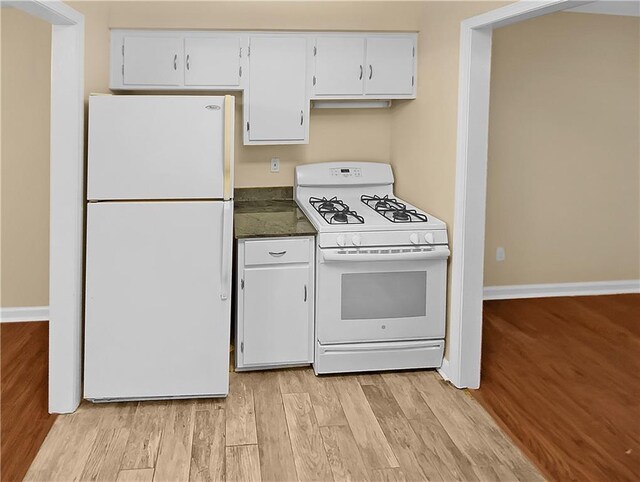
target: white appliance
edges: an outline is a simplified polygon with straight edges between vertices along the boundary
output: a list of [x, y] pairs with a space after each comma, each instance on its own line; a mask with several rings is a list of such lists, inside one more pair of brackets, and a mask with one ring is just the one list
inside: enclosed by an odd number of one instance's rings
[[84, 397], [94, 401], [226, 396], [228, 388], [233, 199], [233, 97], [191, 96], [123, 96], [90, 96], [88, 150]]
[[318, 373], [327, 373], [437, 367], [441, 366], [444, 350], [447, 260], [450, 253], [445, 223], [407, 203], [394, 197], [392, 168], [388, 164], [364, 162], [333, 162], [297, 166], [295, 174], [295, 200], [318, 231], [316, 253], [316, 340], [314, 369]]

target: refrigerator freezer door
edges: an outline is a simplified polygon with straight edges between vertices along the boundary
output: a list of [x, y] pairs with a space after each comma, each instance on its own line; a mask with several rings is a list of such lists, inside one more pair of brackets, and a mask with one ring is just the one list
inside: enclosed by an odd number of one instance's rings
[[225, 98], [220, 96], [91, 96], [89, 101], [88, 200], [181, 199], [221, 199], [223, 195], [224, 178]]
[[91, 203], [88, 208], [87, 235], [85, 355], [85, 399], [135, 399], [204, 396], [224, 396], [228, 393], [230, 300], [221, 298], [223, 278], [229, 280], [230, 272], [221, 277], [222, 259], [231, 257], [230, 243], [223, 243], [223, 202], [141, 202]]

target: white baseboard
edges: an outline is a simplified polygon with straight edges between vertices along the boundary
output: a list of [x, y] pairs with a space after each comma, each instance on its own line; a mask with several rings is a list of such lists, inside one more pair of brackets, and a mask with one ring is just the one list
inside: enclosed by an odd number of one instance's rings
[[450, 378], [448, 373], [449, 371], [449, 363], [448, 359], [444, 358], [443, 359], [442, 364], [440, 368], [436, 369], [442, 378], [446, 381], [450, 381]]
[[523, 298], [551, 297], [570, 296], [584, 296], [617, 294], [640, 293], [640, 280], [619, 280], [617, 281], [606, 281], [571, 283], [539, 284], [519, 285], [491, 286], [485, 287], [483, 293], [484, 300], [514, 299]]
[[49, 318], [49, 306], [37, 306], [35, 307], [6, 307], [0, 308], [0, 322], [4, 323], [11, 322], [22, 322], [43, 321], [47, 321]]

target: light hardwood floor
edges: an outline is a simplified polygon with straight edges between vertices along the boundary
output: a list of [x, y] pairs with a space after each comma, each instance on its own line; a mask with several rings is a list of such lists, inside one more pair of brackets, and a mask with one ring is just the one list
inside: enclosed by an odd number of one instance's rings
[[107, 404], [83, 403], [75, 414], [59, 416], [27, 474], [25, 481], [103, 480], [108, 481], [279, 481], [407, 480], [521, 481], [542, 480], [541, 475], [497, 426], [491, 418], [467, 392], [456, 390], [431, 371], [316, 377], [310, 368], [277, 371], [230, 374], [230, 394], [226, 400], [201, 400]]

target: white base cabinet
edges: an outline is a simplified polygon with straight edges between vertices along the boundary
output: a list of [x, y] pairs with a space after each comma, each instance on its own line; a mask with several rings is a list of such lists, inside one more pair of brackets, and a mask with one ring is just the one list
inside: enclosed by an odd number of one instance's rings
[[314, 237], [289, 237], [239, 240], [237, 254], [237, 282], [235, 356], [237, 370], [253, 370], [309, 364], [313, 362], [314, 307]]

